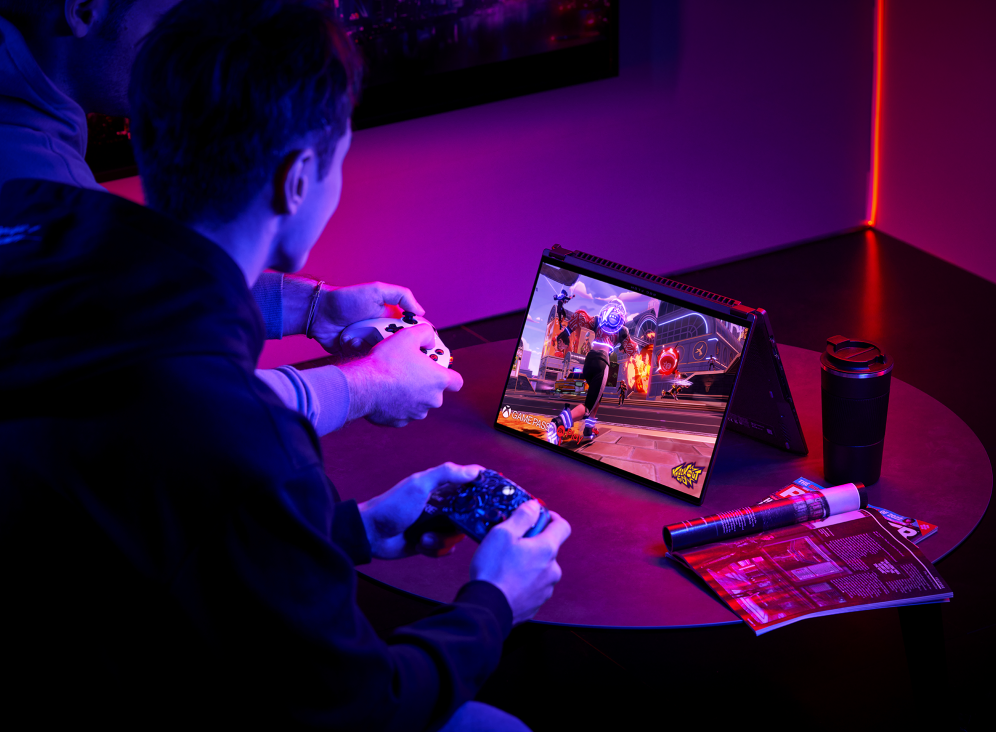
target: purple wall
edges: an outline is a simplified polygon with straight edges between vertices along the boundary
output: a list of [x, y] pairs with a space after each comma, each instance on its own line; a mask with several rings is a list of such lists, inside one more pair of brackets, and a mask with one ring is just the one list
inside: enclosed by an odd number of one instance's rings
[[942, 4], [925, 0], [889, 1], [885, 7], [885, 39], [880, 191], [876, 228], [990, 280], [996, 281], [996, 63], [996, 4], [982, 0], [951, 0]]
[[[681, 2], [628, 0], [621, 5], [621, 70], [620, 77], [359, 132], [345, 166], [345, 189], [339, 209], [312, 254], [305, 271], [340, 284], [378, 279], [409, 285], [439, 327], [522, 309], [526, 304], [541, 250], [558, 242], [656, 273], [674, 273], [857, 226], [865, 218], [871, 112], [873, 0]], [[272, 365], [315, 357], [323, 352], [313, 343], [295, 337], [268, 345], [261, 363]]]

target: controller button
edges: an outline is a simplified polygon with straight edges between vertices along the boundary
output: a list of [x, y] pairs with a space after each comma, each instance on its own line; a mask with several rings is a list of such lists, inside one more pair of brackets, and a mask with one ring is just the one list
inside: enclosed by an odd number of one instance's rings
[[435, 354], [429, 354], [430, 358], [435, 361], [438, 361], [438, 356]]
[[426, 353], [428, 353], [428, 349], [424, 347], [420, 347], [421, 352]]
[[384, 329], [388, 332], [392, 334], [396, 333], [406, 326], [399, 325], [395, 323], [392, 323]]
[[443, 355], [444, 353], [445, 352], [441, 349], [435, 349], [435, 353], [439, 355]]

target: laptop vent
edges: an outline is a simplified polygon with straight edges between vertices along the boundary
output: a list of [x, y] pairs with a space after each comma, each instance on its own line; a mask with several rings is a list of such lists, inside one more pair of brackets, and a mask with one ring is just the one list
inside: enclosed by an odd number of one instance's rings
[[588, 262], [610, 269], [646, 280], [731, 307], [740, 305], [741, 301], [719, 295], [663, 277], [654, 275], [582, 252], [574, 251], [573, 256]]

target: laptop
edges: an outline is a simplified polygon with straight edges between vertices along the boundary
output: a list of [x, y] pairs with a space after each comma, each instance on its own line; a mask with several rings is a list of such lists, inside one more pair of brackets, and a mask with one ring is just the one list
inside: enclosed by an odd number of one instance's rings
[[557, 246], [543, 251], [516, 351], [495, 420], [495, 429], [701, 506], [725, 429], [732, 429], [791, 453], [809, 453], [765, 310], [744, 306], [741, 302], [587, 254]]

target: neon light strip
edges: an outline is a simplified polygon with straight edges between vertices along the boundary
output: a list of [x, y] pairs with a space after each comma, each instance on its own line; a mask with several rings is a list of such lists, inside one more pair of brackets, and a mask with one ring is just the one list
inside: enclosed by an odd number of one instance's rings
[[693, 316], [691, 315], [696, 315], [702, 319], [707, 331], [709, 330], [709, 325], [704, 316], [699, 313], [690, 312], [659, 324], [658, 323], [658, 328], [659, 328], [670, 323], [675, 322], [683, 318]]
[[877, 221], [880, 180], [881, 139], [883, 57], [884, 53], [884, 8], [885, 0], [877, 0], [876, 4], [875, 57], [873, 101], [873, 121], [871, 161], [871, 176], [869, 196], [867, 226], [871, 227], [875, 225]]

